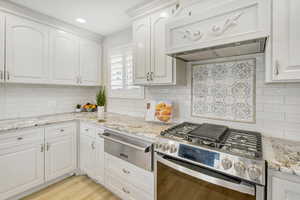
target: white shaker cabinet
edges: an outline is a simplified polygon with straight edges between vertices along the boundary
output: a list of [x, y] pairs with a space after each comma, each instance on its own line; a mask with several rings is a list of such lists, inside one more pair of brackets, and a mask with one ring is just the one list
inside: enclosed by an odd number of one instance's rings
[[80, 168], [82, 172], [86, 174], [90, 177], [93, 177], [94, 175], [94, 167], [95, 157], [94, 150], [95, 146], [94, 139], [90, 137], [81, 135], [80, 138]]
[[43, 129], [31, 129], [29, 130], [23, 130], [16, 132], [8, 132], [1, 135], [0, 136], [0, 199], [6, 199], [10, 197], [44, 183], [44, 158]]
[[48, 31], [48, 27], [43, 25], [26, 19], [10, 15], [6, 15], [6, 82], [33, 83], [46, 83], [49, 77], [48, 66], [48, 39], [49, 35]]
[[5, 49], [4, 48], [5, 44], [4, 46], [5, 36], [5, 16], [0, 11], [0, 84], [4, 82], [4, 63], [5, 65], [4, 61], [5, 61], [4, 57], [5, 53], [4, 54]]
[[300, 50], [300, 42], [299, 38], [300, 32], [300, 19], [299, 15], [300, 9], [300, 0], [273, 0], [273, 14], [272, 18], [273, 22], [272, 41], [272, 56], [273, 56], [270, 69], [268, 73], [273, 74], [269, 77], [274, 81], [300, 81], [300, 58], [299, 54]]
[[271, 179], [270, 185], [271, 187], [271, 194], [268, 199], [271, 200], [299, 200], [300, 198], [300, 178], [297, 183], [297, 181], [288, 180], [281, 177], [273, 176]]
[[150, 21], [150, 17], [146, 17], [138, 20], [134, 22], [133, 23], [133, 42], [134, 40], [133, 49], [133, 57], [134, 77], [134, 84], [147, 84], [149, 80], [150, 74]]
[[80, 42], [80, 83], [81, 85], [90, 86], [100, 85], [101, 79], [101, 46], [97, 43], [93, 41], [84, 39], [81, 39]]
[[59, 30], [51, 30], [50, 37], [50, 58], [51, 78], [51, 82], [55, 84], [61, 84], [74, 85], [79, 83], [79, 38], [72, 34]]
[[67, 124], [63, 124], [45, 128], [45, 175], [46, 181], [49, 181], [71, 172], [77, 168], [77, 158], [76, 127], [76, 123], [69, 123]]

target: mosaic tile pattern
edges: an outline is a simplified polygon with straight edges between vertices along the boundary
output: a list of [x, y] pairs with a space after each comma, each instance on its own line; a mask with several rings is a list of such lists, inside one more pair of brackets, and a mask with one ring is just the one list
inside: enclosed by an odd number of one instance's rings
[[254, 96], [255, 92], [255, 68], [256, 66], [255, 59], [248, 59], [246, 60], [233, 61], [221, 63], [211, 63], [207, 64], [193, 65], [192, 70], [192, 114], [193, 116], [217, 119], [252, 123], [250, 122], [255, 122], [255, 100]]

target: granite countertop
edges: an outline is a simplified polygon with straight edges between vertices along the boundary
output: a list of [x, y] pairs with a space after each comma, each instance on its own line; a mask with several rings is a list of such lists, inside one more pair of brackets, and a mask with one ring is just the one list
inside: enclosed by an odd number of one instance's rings
[[160, 132], [170, 127], [172, 125], [168, 125], [159, 123], [145, 122], [144, 118], [118, 114], [112, 113], [105, 113], [105, 122], [99, 122], [96, 113], [69, 113], [65, 114], [60, 114], [45, 116], [30, 118], [26, 118], [10, 120], [0, 120], [0, 133], [6, 131], [19, 129], [39, 126], [50, 125], [50, 124], [78, 120], [83, 121], [106, 127], [118, 131], [123, 132], [137, 136], [141, 137], [145, 137], [148, 139], [154, 140], [156, 136], [160, 135]]
[[300, 142], [297, 142], [281, 139], [266, 137], [263, 138], [264, 157], [268, 162], [268, 167], [273, 170], [280, 171], [284, 173], [293, 174], [300, 176]]
[[[144, 118], [112, 113], [106, 113], [105, 120], [104, 122], [99, 122], [96, 113], [69, 113], [65, 114], [59, 114], [47, 116], [9, 120], [0, 120], [0, 134], [6, 131], [38, 126], [50, 125], [56, 123], [78, 120], [91, 123], [129, 134], [142, 138], [154, 141], [157, 136], [159, 136], [160, 132], [168, 128], [173, 125], [168, 125], [159, 123], [145, 122]], [[267, 137], [263, 137], [263, 153], [264, 157], [268, 162], [269, 169], [280, 171], [286, 173], [295, 174], [300, 176], [300, 142], [296, 142]]]

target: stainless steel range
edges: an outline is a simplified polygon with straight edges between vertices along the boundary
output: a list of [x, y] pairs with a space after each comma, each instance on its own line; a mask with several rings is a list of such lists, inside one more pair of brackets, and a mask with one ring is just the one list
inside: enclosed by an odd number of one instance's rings
[[[257, 132], [246, 131], [231, 129], [225, 126], [210, 124], [197, 124], [185, 122], [162, 132], [155, 145], [155, 168], [157, 188], [156, 189], [156, 196], [157, 200], [180, 199], [186, 199], [190, 200], [197, 199], [230, 199], [234, 200], [241, 199], [252, 199], [261, 200], [265, 199], [266, 171], [266, 163], [262, 157], [262, 143], [261, 134]], [[178, 191], [182, 191], [184, 187], [186, 196], [182, 196]], [[175, 182], [179, 182], [176, 184], [171, 184]], [[188, 193], [193, 195], [187, 196]]]

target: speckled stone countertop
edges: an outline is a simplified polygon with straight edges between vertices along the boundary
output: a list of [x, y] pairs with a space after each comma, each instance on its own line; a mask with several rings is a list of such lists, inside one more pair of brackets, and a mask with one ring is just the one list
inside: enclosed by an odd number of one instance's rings
[[139, 117], [135, 117], [111, 113], [105, 113], [105, 122], [100, 122], [98, 121], [96, 113], [68, 113], [66, 114], [60, 114], [30, 118], [17, 119], [11, 120], [0, 120], [0, 133], [6, 131], [19, 129], [40, 126], [48, 125], [56, 123], [78, 120], [87, 122], [106, 127], [111, 129], [141, 137], [154, 140], [156, 136], [158, 136], [162, 130], [166, 129], [172, 125], [168, 125], [157, 123], [145, 122], [143, 118]]
[[[105, 122], [99, 122], [96, 113], [69, 113], [65, 114], [60, 114], [30, 118], [17, 119], [13, 120], [0, 120], [0, 134], [6, 131], [39, 126], [49, 125], [56, 123], [78, 120], [91, 123], [129, 134], [142, 138], [154, 141], [156, 137], [160, 134], [160, 132], [168, 128], [173, 125], [168, 125], [156, 123], [146, 122], [145, 123], [144, 118], [110, 113], [106, 113]], [[295, 142], [267, 137], [263, 137], [263, 153], [264, 157], [268, 162], [269, 169], [280, 171], [284, 173], [296, 174], [300, 176], [300, 142]]]
[[300, 142], [296, 142], [287, 140], [279, 139], [275, 138], [265, 137], [263, 139], [263, 148], [264, 158], [268, 161], [268, 165], [269, 169], [270, 169], [278, 171], [285, 173], [292, 174], [300, 176]]

